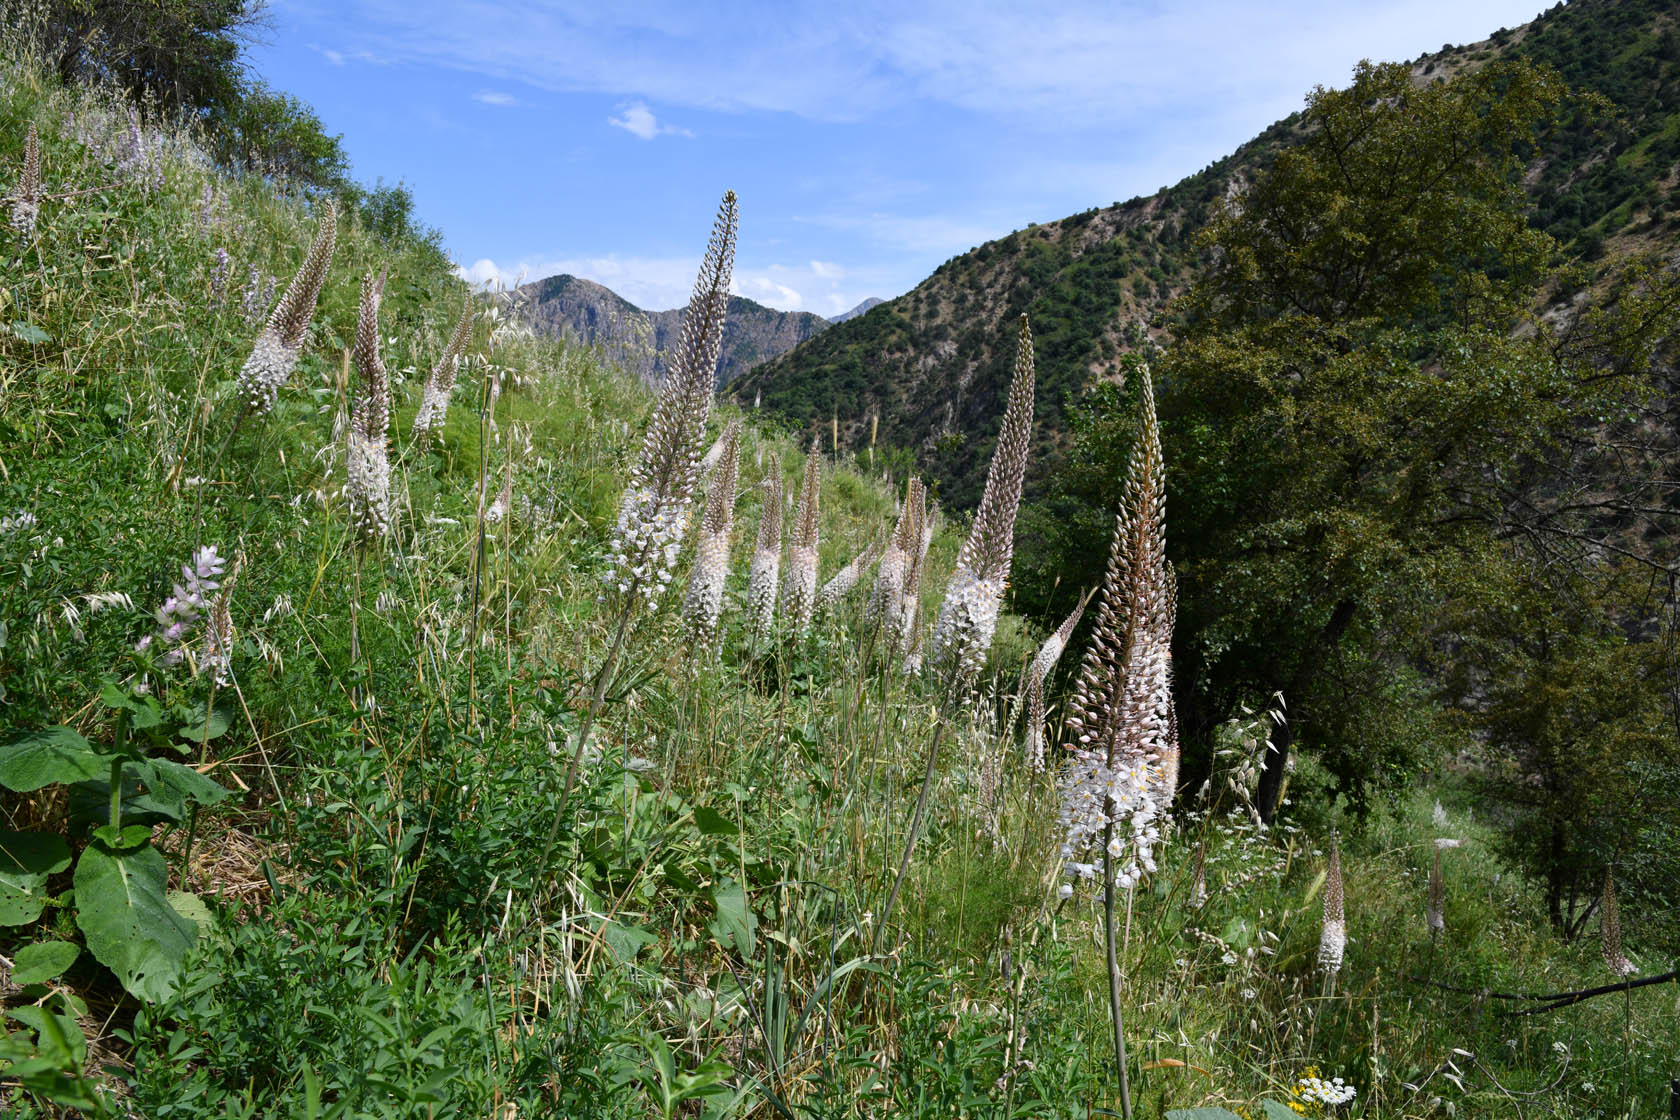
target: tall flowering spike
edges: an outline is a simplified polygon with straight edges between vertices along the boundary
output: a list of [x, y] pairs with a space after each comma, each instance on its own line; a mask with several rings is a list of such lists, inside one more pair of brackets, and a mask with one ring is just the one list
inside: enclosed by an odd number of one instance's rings
[[1428, 885], [1426, 908], [1427, 923], [1432, 935], [1436, 935], [1444, 931], [1444, 899], [1445, 891], [1442, 864], [1441, 848], [1437, 846], [1432, 848], [1433, 860]]
[[832, 609], [857, 585], [863, 574], [882, 552], [881, 544], [878, 540], [872, 542], [823, 585], [818, 595], [818, 606], [822, 609]]
[[1088, 590], [1080, 599], [1077, 605], [1056, 630], [1042, 643], [1029, 668], [1029, 674], [1041, 683], [1045, 681], [1064, 651], [1073, 631], [1080, 621], [1093, 592]]
[[782, 610], [795, 632], [803, 632], [810, 627], [816, 600], [818, 568], [820, 479], [821, 457], [819, 440], [814, 440], [806, 461], [799, 501], [789, 542], [788, 569], [782, 596]]
[[1637, 970], [1623, 950], [1616, 895], [1612, 874], [1607, 870], [1601, 904], [1601, 954], [1608, 968], [1618, 978], [1630, 975]]
[[1171, 763], [1169, 661], [1172, 617], [1171, 578], [1165, 559], [1165, 512], [1162, 458], [1151, 382], [1143, 378], [1142, 421], [1131, 459], [1092, 636], [1071, 701], [1067, 727], [1075, 738], [1062, 784], [1062, 822], [1068, 831], [1063, 854], [1074, 877], [1091, 877], [1101, 861], [1085, 857], [1112, 824], [1109, 856], [1119, 885], [1131, 887], [1144, 871], [1153, 870], [1153, 849], [1159, 838], [1158, 817], [1164, 812], [1163, 775]]
[[882, 557], [868, 608], [868, 617], [891, 632], [899, 617], [905, 579], [912, 557], [919, 546], [921, 533], [917, 518], [921, 489], [920, 479], [913, 477], [909, 482], [896, 526]]
[[1027, 316], [1019, 319], [1017, 362], [1006, 409], [983, 495], [969, 536], [963, 545], [931, 638], [931, 655], [936, 665], [956, 658], [956, 678], [965, 687], [977, 677], [991, 645], [1012, 559], [1014, 531], [1030, 444], [1033, 416], [1035, 383], [1033, 343]]
[[906, 559], [901, 588], [897, 598], [898, 610], [889, 627], [888, 649], [906, 653], [909, 672], [918, 672], [921, 665], [918, 623], [920, 614], [920, 585], [930, 534], [931, 518], [925, 504], [926, 492], [919, 480], [913, 480], [909, 499], [911, 523], [905, 539]]
[[285, 383], [295, 363], [328, 271], [335, 245], [336, 233], [336, 213], [329, 199], [321, 211], [316, 235], [295, 277], [270, 315], [239, 375], [239, 384], [249, 410], [261, 416], [273, 408], [280, 387]]
[[1030, 673], [1026, 685], [1026, 714], [1027, 722], [1025, 754], [1029, 771], [1033, 773], [1042, 773], [1045, 768], [1044, 724], [1046, 712], [1043, 694], [1043, 678]]
[[40, 168], [39, 141], [36, 127], [32, 121], [26, 134], [24, 153], [17, 186], [13, 195], [10, 216], [10, 225], [26, 241], [33, 237], [39, 216], [40, 196]]
[[235, 560], [211, 606], [205, 630], [203, 655], [198, 666], [200, 672], [212, 674], [217, 687], [226, 687], [232, 683], [232, 656], [236, 634], [231, 617], [231, 594], [242, 565], [242, 556]]
[[1317, 960], [1319, 969], [1333, 976], [1342, 966], [1346, 943], [1343, 885], [1339, 846], [1333, 837], [1324, 891], [1321, 936]]
[[1113, 763], [1121, 758], [1157, 761], [1166, 750], [1168, 665], [1171, 631], [1171, 578], [1165, 560], [1165, 494], [1161, 451], [1151, 380], [1142, 378], [1142, 425], [1131, 459], [1092, 637], [1071, 701], [1068, 722], [1080, 749], [1097, 752]]
[[424, 440], [443, 426], [461, 360], [464, 356], [472, 335], [472, 302], [470, 289], [463, 293], [461, 310], [454, 329], [443, 353], [430, 372], [422, 389], [421, 400], [411, 431], [412, 438]]
[[750, 629], [756, 635], [767, 631], [773, 622], [779, 577], [782, 530], [782, 509], [784, 502], [784, 489], [779, 456], [773, 452], [770, 457], [769, 472], [763, 484], [765, 492], [754, 552], [750, 562], [748, 596]]
[[683, 323], [682, 333], [622, 502], [606, 581], [626, 594], [651, 584], [662, 588], [668, 583], [682, 539], [700, 464], [701, 447], [713, 397], [734, 256], [737, 219], [736, 198], [731, 190], [724, 197]]
[[386, 276], [383, 268], [377, 278], [370, 274], [363, 277], [354, 358], [360, 382], [347, 435], [347, 489], [352, 527], [363, 544], [380, 540], [389, 526], [391, 506], [388, 442], [389, 412], [389, 379], [381, 356], [378, 317]]
[[710, 645], [716, 635], [728, 575], [739, 463], [739, 421], [728, 425], [721, 439], [717, 465], [712, 475], [684, 609], [685, 620], [695, 649]]

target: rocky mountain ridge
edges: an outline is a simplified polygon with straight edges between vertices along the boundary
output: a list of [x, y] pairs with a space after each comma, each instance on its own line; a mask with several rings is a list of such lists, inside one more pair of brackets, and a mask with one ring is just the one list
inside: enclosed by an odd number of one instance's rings
[[[543, 336], [573, 340], [602, 348], [610, 358], [650, 382], [662, 377], [668, 353], [677, 346], [684, 310], [645, 311], [599, 283], [564, 273], [526, 284], [514, 291], [515, 312]], [[809, 312], [776, 310], [740, 296], [730, 297], [718, 374], [719, 386], [728, 385], [750, 369], [785, 352], [836, 323], [861, 314], [882, 301], [873, 298], [831, 320]]]

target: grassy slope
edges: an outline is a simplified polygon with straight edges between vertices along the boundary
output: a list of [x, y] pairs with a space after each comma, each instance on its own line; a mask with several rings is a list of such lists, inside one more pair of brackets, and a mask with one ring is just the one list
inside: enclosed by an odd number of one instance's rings
[[[407, 445], [419, 378], [441, 346], [459, 291], [427, 253], [344, 230], [305, 355], [274, 416], [233, 434], [232, 379], [250, 344], [236, 289], [248, 265], [287, 279], [315, 226], [306, 203], [212, 173], [173, 140], [148, 176], [122, 174], [96, 154], [127, 120], [9, 63], [0, 90], [0, 166], [14, 168], [27, 120], [41, 127], [50, 190], [104, 189], [46, 206], [38, 242], [1, 241], [7, 265], [0, 325], [0, 512], [31, 511], [39, 525], [0, 539], [0, 675], [11, 729], [67, 721], [101, 737], [100, 681], [133, 672], [128, 652], [195, 543], [246, 556], [236, 596], [235, 727], [201, 761], [241, 795], [186, 835], [162, 835], [177, 883], [215, 901], [218, 914], [175, 998], [138, 1010], [85, 956], [66, 982], [89, 1002], [94, 1065], [142, 1116], [307, 1115], [311, 1083], [344, 1115], [693, 1115], [685, 1094], [716, 1114], [1077, 1116], [1114, 1105], [1096, 910], [1087, 896], [1057, 904], [1055, 796], [983, 722], [948, 738], [933, 817], [882, 955], [868, 951], [936, 716], [929, 688], [874, 667], [854, 614], [824, 621], [812, 639], [751, 650], [734, 614], [721, 655], [690, 665], [669, 610], [642, 622], [604, 718], [582, 795], [560, 807], [556, 780], [585, 681], [601, 661], [610, 625], [595, 597], [607, 534], [648, 403], [634, 383], [583, 353], [529, 341], [485, 313], [445, 436], [430, 453]], [[1631, 1052], [1646, 1108], [1656, 1107], [1680, 1041], [1665, 990], [1638, 993], [1627, 1026], [1615, 1000], [1511, 1022], [1471, 998], [1402, 983], [1408, 971], [1509, 990], [1552, 990], [1601, 980], [1591, 947], [1555, 944], [1530, 894], [1500, 874], [1463, 809], [1452, 809], [1447, 936], [1432, 947], [1421, 919], [1432, 791], [1347, 842], [1350, 960], [1329, 1000], [1312, 973], [1326, 814], [1302, 814], [1272, 838], [1253, 834], [1232, 791], [1220, 792], [1227, 814], [1187, 822], [1132, 905], [1126, 949], [1128, 1029], [1139, 1062], [1184, 1062], [1133, 1073], [1142, 1111], [1279, 1094], [1311, 1064], [1359, 1086], [1355, 1116], [1425, 1115], [1437, 1093], [1472, 1115], [1616, 1115]], [[387, 262], [387, 364], [405, 371], [396, 407], [402, 523], [384, 553], [358, 559], [346, 540], [335, 419], [343, 408], [339, 366], [361, 272]], [[893, 497], [845, 463], [824, 476], [823, 576], [890, 521]], [[747, 431], [737, 526], [736, 601], [757, 512], [761, 451], [780, 450], [791, 492], [802, 464], [797, 448]], [[478, 536], [479, 464], [497, 477], [512, 456], [516, 516]], [[7, 828], [62, 826], [62, 801], [3, 795]], [[1005, 693], [1030, 645], [1006, 623], [990, 688]], [[1009, 751], [1000, 803], [980, 804], [981, 761], [990, 749]], [[50, 912], [40, 928], [0, 929], [0, 955], [48, 931], [77, 937], [67, 917]], [[178, 672], [154, 681], [161, 696], [216, 700], [209, 681]], [[219, 307], [209, 294], [215, 247], [232, 254], [235, 289]], [[1232, 735], [1233, 791], [1245, 789], [1259, 743]], [[490, 375], [510, 380], [489, 425], [470, 409]], [[1406, 1091], [1458, 1046], [1463, 1079]], [[1208, 903], [1188, 906], [1194, 851], [1205, 839]], [[942, 535], [931, 559], [933, 604], [957, 543]], [[135, 606], [93, 610], [92, 592], [126, 592]], [[39, 1104], [0, 1086], [0, 1103], [27, 1117]], [[363, 657], [350, 656], [353, 609]]]

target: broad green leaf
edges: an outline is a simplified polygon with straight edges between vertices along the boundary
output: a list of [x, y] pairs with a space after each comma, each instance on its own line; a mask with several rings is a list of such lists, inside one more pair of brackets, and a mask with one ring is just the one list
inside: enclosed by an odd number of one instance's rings
[[717, 910], [717, 916], [709, 927], [714, 937], [725, 947], [733, 946], [743, 958], [751, 958], [754, 952], [756, 929], [756, 919], [742, 885], [732, 880], [712, 887], [713, 900]]
[[42, 1058], [61, 1070], [75, 1068], [79, 1069], [86, 1056], [86, 1038], [73, 1018], [50, 1011], [45, 1007], [29, 1005], [6, 1010], [6, 1016], [33, 1029], [37, 1035], [37, 1051]]
[[40, 916], [46, 901], [44, 886], [49, 876], [68, 868], [71, 858], [68, 845], [62, 837], [46, 833], [0, 832], [0, 926], [28, 924]]
[[698, 807], [694, 813], [694, 819], [701, 832], [706, 835], [716, 835], [735, 836], [739, 831], [739, 827], [711, 807]]
[[86, 938], [88, 950], [115, 973], [129, 993], [151, 1002], [172, 993], [184, 958], [196, 936], [196, 926], [171, 908], [166, 893], [167, 869], [163, 856], [150, 846], [116, 853], [96, 842], [83, 851], [74, 875], [78, 911], [76, 919]]
[[172, 797], [182, 801], [210, 805], [218, 803], [231, 795], [231, 791], [191, 767], [165, 759], [155, 758], [146, 760], [146, 770], [141, 772], [141, 781], [149, 786], [154, 793], [167, 793]]
[[1260, 1103], [1267, 1120], [1299, 1120], [1299, 1115], [1285, 1104], [1269, 1099], [1262, 1099]]
[[646, 930], [614, 920], [609, 920], [602, 927], [602, 938], [616, 959], [624, 963], [632, 962], [642, 949], [659, 941], [658, 936]]
[[[1211, 1106], [1206, 1106], [1197, 1108], [1169, 1110], [1165, 1113], [1167, 1120], [1242, 1120], [1236, 1114], [1221, 1107]], [[1300, 1120], [1297, 1116], [1294, 1120]]]
[[90, 743], [73, 729], [60, 726], [29, 734], [0, 747], [0, 785], [18, 792], [30, 792], [55, 783], [67, 784], [107, 776], [109, 772], [109, 759], [95, 751]]
[[21, 948], [15, 953], [11, 981], [20, 986], [44, 982], [62, 974], [71, 966], [80, 954], [80, 947], [70, 942], [56, 940], [30, 944]]

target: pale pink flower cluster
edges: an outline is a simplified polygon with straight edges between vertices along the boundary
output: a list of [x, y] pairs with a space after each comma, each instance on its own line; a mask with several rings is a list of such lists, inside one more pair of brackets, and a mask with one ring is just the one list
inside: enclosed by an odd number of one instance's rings
[[178, 664], [184, 655], [183, 645], [202, 615], [210, 606], [209, 595], [217, 590], [226, 568], [226, 559], [219, 555], [214, 544], [195, 550], [192, 563], [181, 567], [181, 581], [174, 584], [172, 593], [154, 614], [158, 626], [154, 633], [142, 638], [135, 650], [144, 651], [157, 647], [163, 651], [158, 658], [161, 664], [171, 666]]

